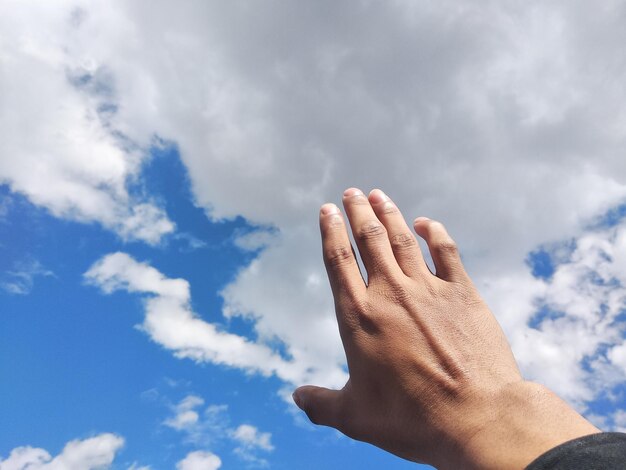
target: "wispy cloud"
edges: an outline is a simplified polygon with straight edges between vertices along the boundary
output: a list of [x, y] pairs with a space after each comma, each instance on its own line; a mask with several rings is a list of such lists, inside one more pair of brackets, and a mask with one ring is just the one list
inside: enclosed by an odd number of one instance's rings
[[4, 221], [6, 218], [10, 210], [13, 203], [12, 199], [10, 196], [6, 195], [0, 195], [0, 222]]
[[259, 451], [270, 452], [275, 449], [271, 442], [271, 433], [267, 432], [260, 432], [257, 427], [250, 424], [241, 424], [236, 428], [229, 431], [230, 437], [238, 443], [233, 452], [245, 461], [257, 466], [268, 466], [269, 462], [266, 459], [259, 457]]
[[250, 466], [268, 466], [269, 462], [260, 454], [266, 454], [273, 451], [274, 447], [271, 441], [271, 432], [261, 432], [256, 426], [247, 423], [241, 424], [236, 427], [231, 427], [227, 406], [214, 404], [204, 407], [204, 399], [195, 395], [188, 395], [172, 408], [173, 415], [165, 420], [163, 424], [185, 434], [187, 442], [200, 446], [207, 447], [217, 443], [226, 441], [233, 445], [233, 453]]
[[[183, 279], [170, 279], [148, 264], [139, 262], [127, 254], [119, 252], [107, 255], [95, 263], [84, 275], [87, 282], [100, 288], [103, 292], [108, 293], [120, 290], [145, 295], [144, 307], [145, 313], [144, 321], [141, 327], [155, 342], [172, 351], [179, 358], [190, 358], [199, 362], [212, 362], [266, 375], [274, 374], [286, 382], [297, 383], [305, 380], [313, 373], [321, 374], [320, 367], [328, 368], [328, 364], [318, 364], [286, 359], [266, 344], [224, 331], [217, 325], [203, 320], [190, 307], [190, 291], [188, 282]], [[338, 378], [337, 385], [345, 381], [345, 372], [338, 366], [331, 374]]]
[[176, 240], [182, 243], [179, 249], [183, 252], [189, 252], [205, 248], [209, 245], [206, 242], [200, 239], [189, 233], [183, 232], [177, 232], [171, 237]]
[[[624, 398], [614, 390], [626, 385], [626, 289], [626, 217], [611, 225], [597, 226], [582, 233], [565, 244], [556, 243], [545, 249], [545, 255], [551, 257], [551, 275], [545, 278], [515, 283], [513, 287], [514, 295], [498, 302], [506, 310], [503, 319], [511, 339], [514, 350], [526, 376], [544, 383], [575, 405], [581, 412], [589, 412], [589, 406], [596, 400], [601, 399], [616, 403]], [[604, 422], [610, 427], [619, 427], [616, 420], [613, 426], [610, 409]], [[519, 302], [515, 296], [526, 291], [526, 299]], [[527, 305], [525, 312], [516, 310], [520, 305]]]
[[35, 278], [40, 276], [47, 277], [53, 277], [54, 273], [43, 266], [39, 261], [29, 257], [14, 263], [11, 269], [6, 271], [0, 275], [0, 287], [8, 293], [18, 295], [27, 295], [32, 291], [35, 282]]

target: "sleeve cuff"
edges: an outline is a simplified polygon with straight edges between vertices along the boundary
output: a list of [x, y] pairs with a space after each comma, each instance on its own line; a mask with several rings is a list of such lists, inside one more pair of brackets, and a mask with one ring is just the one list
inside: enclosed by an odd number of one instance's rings
[[569, 470], [576, 469], [599, 470], [626, 469], [626, 433], [597, 433], [566, 442], [544, 453], [527, 466], [525, 470]]

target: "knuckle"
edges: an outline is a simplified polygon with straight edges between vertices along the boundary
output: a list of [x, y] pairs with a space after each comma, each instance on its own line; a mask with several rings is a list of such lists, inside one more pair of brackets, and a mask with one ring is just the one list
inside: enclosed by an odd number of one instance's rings
[[345, 308], [344, 309], [349, 319], [349, 323], [354, 330], [363, 332], [372, 335], [380, 331], [379, 319], [375, 308], [365, 299], [354, 297], [349, 299]]
[[438, 253], [446, 255], [458, 255], [458, 248], [456, 243], [452, 239], [448, 238], [447, 239], [443, 239], [434, 244], [434, 248]]
[[329, 267], [334, 268], [345, 265], [353, 260], [353, 253], [350, 247], [344, 246], [337, 246], [326, 249], [324, 254], [324, 258], [326, 262]]
[[370, 315], [371, 309], [369, 302], [365, 299], [357, 297], [353, 297], [350, 302], [350, 309], [353, 315], [358, 316], [364, 316], [366, 317]]
[[387, 301], [394, 305], [409, 306], [415, 303], [414, 296], [410, 289], [406, 288], [402, 283], [398, 282], [394, 282], [379, 291], [379, 295]]
[[440, 286], [437, 278], [433, 278], [426, 281], [421, 285], [425, 293], [421, 296], [422, 301], [428, 300], [429, 301], [437, 302], [441, 295]]
[[409, 233], [403, 233], [395, 234], [390, 240], [391, 246], [394, 251], [401, 251], [405, 250], [412, 249], [417, 245], [416, 239]]
[[363, 241], [379, 239], [386, 235], [386, 230], [383, 225], [379, 222], [375, 221], [368, 221], [360, 226], [357, 231], [356, 236], [359, 239]]
[[389, 203], [384, 203], [382, 209], [379, 209], [382, 213], [383, 214], [387, 215], [391, 215], [399, 213], [399, 209], [398, 208], [395, 204]]

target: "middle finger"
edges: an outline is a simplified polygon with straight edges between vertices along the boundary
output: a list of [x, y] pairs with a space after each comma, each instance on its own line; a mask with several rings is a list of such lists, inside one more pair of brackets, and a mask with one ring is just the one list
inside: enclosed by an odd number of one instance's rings
[[395, 276], [403, 274], [394, 256], [385, 227], [376, 216], [367, 197], [358, 188], [351, 188], [344, 191], [343, 202], [347, 216], [349, 220], [353, 235], [367, 273], [368, 283], [378, 276]]

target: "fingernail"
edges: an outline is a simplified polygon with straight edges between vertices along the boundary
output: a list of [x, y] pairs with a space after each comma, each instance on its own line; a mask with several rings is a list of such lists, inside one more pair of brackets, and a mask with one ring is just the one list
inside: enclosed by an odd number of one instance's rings
[[416, 224], [425, 221], [429, 221], [430, 219], [426, 217], [419, 217], [415, 219], [413, 223]]
[[354, 196], [363, 195], [363, 192], [360, 190], [356, 188], [348, 188], [350, 189], [345, 190], [343, 195], [345, 196], [343, 197], [349, 197]]
[[381, 203], [385, 202], [390, 201], [390, 199], [382, 190], [378, 189], [375, 189], [370, 192], [369, 198], [372, 203]]
[[337, 214], [339, 213], [339, 209], [336, 205], [331, 203], [328, 203], [321, 206], [320, 212], [324, 215]]

